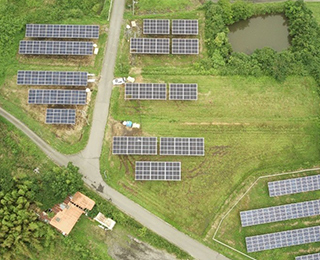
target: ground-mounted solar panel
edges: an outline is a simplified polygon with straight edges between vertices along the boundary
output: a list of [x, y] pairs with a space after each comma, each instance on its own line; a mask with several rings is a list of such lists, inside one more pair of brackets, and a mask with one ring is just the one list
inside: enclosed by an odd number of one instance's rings
[[199, 40], [197, 39], [187, 39], [173, 38], [172, 41], [172, 54], [187, 54], [185, 55], [192, 54], [199, 54]]
[[86, 91], [84, 90], [73, 90], [51, 89], [30, 89], [29, 92], [28, 100], [28, 104], [50, 104], [55, 105], [53, 104], [60, 105], [85, 105], [86, 103]]
[[19, 70], [17, 77], [17, 85], [48, 85], [71, 86], [87, 86], [88, 82], [88, 72], [68, 71], [23, 71]]
[[75, 124], [76, 116], [76, 110], [74, 109], [47, 109], [46, 112], [46, 124]]
[[320, 190], [320, 175], [313, 175], [311, 176], [288, 179], [278, 181], [268, 182], [269, 196], [272, 197], [285, 195], [298, 193], [311, 191]]
[[170, 52], [170, 40], [167, 38], [131, 38], [130, 41], [130, 53], [143, 54], [169, 54]]
[[125, 99], [132, 100], [136, 99], [145, 100], [166, 100], [167, 92], [166, 84], [160, 83], [126, 83], [125, 86]]
[[88, 55], [93, 55], [93, 42], [71, 41], [26, 41], [22, 40], [24, 41], [20, 41], [19, 50], [19, 54], [32, 55]]
[[179, 162], [164, 162], [144, 161], [137, 161], [135, 167], [135, 180], [141, 180], [145, 181], [148, 180], [173, 181], [180, 181], [181, 179], [181, 163]]
[[143, 34], [170, 34], [170, 20], [164, 19], [144, 19], [143, 22]]
[[320, 253], [316, 253], [314, 254], [303, 255], [301, 256], [295, 257], [295, 260], [320, 260]]
[[286, 247], [305, 244], [315, 242], [320, 242], [320, 226], [313, 226], [315, 227], [304, 228], [298, 229], [267, 234], [248, 237], [245, 238], [246, 242], [247, 252], [255, 252], [273, 249]]
[[157, 138], [155, 137], [148, 137], [126, 136], [116, 136], [114, 137], [113, 138], [113, 146], [112, 153], [116, 155], [156, 155], [157, 153]]
[[72, 38], [93, 39], [99, 39], [99, 25], [70, 25], [48, 24], [26, 24], [26, 30], [25, 37], [36, 38]]
[[198, 85], [196, 84], [172, 83], [170, 83], [169, 86], [169, 99], [172, 100], [197, 100], [198, 96]]
[[172, 155], [193, 156], [204, 156], [204, 138], [193, 138], [173, 137], [161, 137], [160, 140], [160, 155]]
[[172, 20], [172, 34], [175, 35], [198, 35], [198, 20], [186, 19], [178, 19], [176, 20]]
[[320, 200], [311, 200], [313, 201], [308, 201], [297, 203], [287, 204], [278, 206], [263, 208], [252, 210], [244, 211], [240, 212], [240, 216], [242, 227], [244, 227], [262, 224], [275, 222], [301, 218], [306, 217], [314, 216], [316, 215], [320, 215]]

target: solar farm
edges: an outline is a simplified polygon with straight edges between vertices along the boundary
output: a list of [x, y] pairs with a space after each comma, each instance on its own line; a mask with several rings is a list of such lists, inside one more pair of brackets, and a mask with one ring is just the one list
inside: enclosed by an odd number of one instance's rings
[[[65, 71], [43, 70], [18, 70], [17, 75], [17, 85], [23, 87], [25, 86], [29, 87], [27, 101], [28, 105], [48, 106], [45, 112], [45, 124], [52, 125], [69, 125], [74, 126], [76, 123], [77, 110], [84, 111], [82, 107], [87, 106], [87, 94], [91, 91], [88, 87], [89, 82], [95, 82], [88, 78], [92, 75], [87, 72], [81, 71]], [[27, 24], [26, 29], [25, 36], [28, 40], [21, 40], [19, 46], [18, 54], [27, 56], [40, 55], [48, 55], [64, 59], [69, 56], [90, 56], [94, 54], [96, 44], [88, 39], [99, 39], [99, 25], [70, 25], [48, 24]], [[80, 39], [80, 41], [71, 41], [68, 39]], [[38, 40], [31, 40], [35, 38]]]

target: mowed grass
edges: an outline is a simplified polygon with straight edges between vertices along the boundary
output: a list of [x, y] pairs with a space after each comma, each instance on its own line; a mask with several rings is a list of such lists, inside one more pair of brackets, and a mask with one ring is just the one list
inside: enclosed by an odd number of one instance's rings
[[309, 9], [313, 12], [313, 16], [314, 16], [318, 23], [320, 23], [320, 3], [315, 2], [311, 3], [313, 2], [307, 2], [306, 4]]
[[200, 5], [200, 1], [198, 0], [146, 0], [139, 0], [137, 4], [135, 4], [135, 8], [136, 14], [152, 13], [150, 14], [158, 13], [171, 12], [184, 10], [192, 8], [193, 9]]
[[[107, 182], [111, 185], [159, 216], [183, 231], [202, 238], [206, 235], [212, 224], [219, 214], [222, 206], [238, 187], [247, 181], [250, 176], [257, 176], [264, 173], [271, 173], [311, 166], [319, 162], [319, 128], [318, 124], [319, 106], [319, 99], [313, 79], [296, 77], [289, 78], [283, 83], [279, 83], [270, 78], [195, 76], [174, 76], [162, 75], [149, 77], [145, 75], [141, 82], [198, 83], [199, 92], [198, 101], [124, 101], [123, 87], [115, 87], [112, 94], [111, 113], [107, 134], [101, 158], [101, 172], [106, 171]], [[114, 121], [130, 120], [141, 124], [142, 130], [135, 135], [163, 137], [205, 137], [205, 157], [159, 156], [113, 156], [111, 150], [111, 136], [121, 134], [121, 130], [114, 126]], [[182, 182], [134, 182], [134, 164], [138, 160], [152, 161], [182, 161]]]
[[[217, 234], [217, 239], [245, 253], [247, 252], [246, 250], [245, 237], [288, 230], [315, 226], [320, 224], [320, 217], [318, 216], [304, 218], [278, 222], [241, 228], [240, 220], [240, 211], [280, 205], [291, 203], [301, 202], [310, 200], [319, 199], [320, 191], [315, 191], [277, 197], [270, 198], [268, 193], [267, 182], [277, 180], [307, 176], [308, 175], [319, 174], [320, 172], [307, 172], [302, 174], [293, 174], [282, 176], [260, 179], [253, 187], [247, 195], [243, 197], [241, 201], [237, 205], [229, 214], [222, 224]], [[271, 250], [247, 254], [256, 259], [266, 259], [289, 260], [293, 260], [296, 256], [319, 252], [318, 243], [310, 243], [308, 244]], [[232, 259], [249, 259], [236, 253], [235, 252]]]

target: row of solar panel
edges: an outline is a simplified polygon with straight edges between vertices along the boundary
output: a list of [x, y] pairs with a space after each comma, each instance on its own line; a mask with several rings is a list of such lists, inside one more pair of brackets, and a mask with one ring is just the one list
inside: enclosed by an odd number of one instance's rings
[[[162, 83], [125, 83], [125, 99], [130, 100], [167, 100], [167, 88], [166, 84]], [[194, 83], [189, 84], [179, 83], [169, 83], [169, 100], [197, 100], [198, 96], [198, 85]]]
[[[176, 20], [172, 20], [172, 34], [175, 35], [198, 35], [198, 20], [182, 19], [174, 19]], [[166, 19], [144, 19], [143, 22], [143, 34], [170, 34], [170, 20]]]
[[28, 100], [28, 104], [37, 104], [66, 105], [85, 105], [86, 103], [86, 91], [84, 90], [74, 90], [52, 89], [30, 89], [29, 91]]
[[48, 85], [71, 86], [87, 86], [88, 82], [88, 72], [70, 71], [25, 71], [19, 70], [17, 76], [17, 85]]
[[19, 54], [32, 55], [88, 55], [92, 55], [93, 51], [94, 43], [92, 42], [68, 41], [29, 41], [21, 40], [19, 46]]
[[304, 255], [296, 257], [295, 256], [295, 260], [320, 260], [320, 253], [316, 253], [314, 254]]
[[[157, 137], [136, 137], [118, 136], [114, 136], [113, 139], [112, 153], [118, 155], [157, 155]], [[160, 155], [171, 155], [194, 156], [204, 156], [204, 138], [194, 138], [160, 137]]]
[[135, 180], [156, 180], [163, 181], [161, 180], [172, 181], [180, 181], [181, 179], [181, 163], [179, 162], [165, 162], [145, 161], [137, 161], [135, 167]]
[[74, 109], [47, 109], [46, 112], [46, 124], [75, 124], [76, 120], [76, 110]]
[[304, 228], [298, 229], [267, 234], [254, 236], [246, 237], [246, 242], [247, 252], [255, 252], [279, 248], [292, 246], [305, 244], [313, 242], [320, 242], [320, 226], [313, 226], [315, 227]]
[[320, 215], [320, 200], [311, 200], [313, 201], [308, 201], [297, 203], [288, 204], [277, 206], [257, 209], [253, 210], [243, 211], [240, 212], [240, 216], [242, 227], [244, 227], [262, 224], [275, 222], [287, 220], [313, 216]]
[[[130, 38], [130, 53], [137, 54], [170, 54], [170, 38]], [[188, 39], [172, 38], [172, 47], [171, 54], [199, 54], [199, 39]]]
[[36, 38], [73, 38], [94, 39], [99, 39], [99, 25], [68, 25], [46, 24], [26, 24], [26, 30], [25, 37]]

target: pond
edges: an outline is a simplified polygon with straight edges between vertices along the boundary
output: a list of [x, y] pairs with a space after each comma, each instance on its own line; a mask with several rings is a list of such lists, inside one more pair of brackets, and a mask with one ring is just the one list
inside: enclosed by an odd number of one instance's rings
[[269, 15], [254, 17], [247, 20], [241, 21], [231, 25], [229, 27], [230, 32], [228, 36], [231, 45], [234, 52], [243, 52], [247, 54], [252, 54], [254, 50], [259, 49], [266, 47], [269, 47], [277, 51], [281, 51], [287, 49], [290, 45], [290, 38], [287, 24], [287, 20], [285, 16], [280, 14], [275, 15]]

